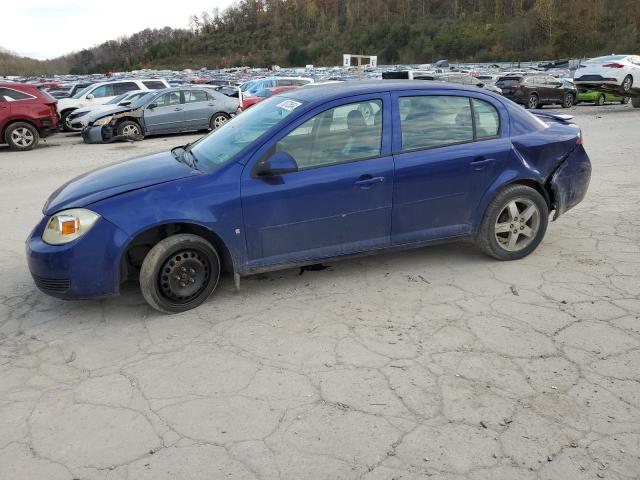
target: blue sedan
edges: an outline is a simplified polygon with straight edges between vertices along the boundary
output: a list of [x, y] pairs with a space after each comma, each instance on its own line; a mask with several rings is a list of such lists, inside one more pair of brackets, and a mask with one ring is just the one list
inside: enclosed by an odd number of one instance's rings
[[53, 193], [44, 206], [42, 219], [27, 240], [28, 264], [36, 285], [47, 294], [69, 299], [115, 295], [124, 281], [137, 278], [144, 298], [156, 309], [172, 314], [200, 306], [215, 290], [222, 270], [232, 273], [238, 286], [242, 276], [350, 255], [404, 249], [471, 236], [481, 250], [499, 260], [519, 260], [534, 251], [544, 238], [551, 211], [555, 218], [580, 202], [587, 192], [592, 167], [583, 146], [581, 131], [568, 116], [530, 113], [505, 98], [474, 87], [407, 81], [368, 81], [312, 86], [269, 98], [191, 145], [109, 166], [73, 179]]

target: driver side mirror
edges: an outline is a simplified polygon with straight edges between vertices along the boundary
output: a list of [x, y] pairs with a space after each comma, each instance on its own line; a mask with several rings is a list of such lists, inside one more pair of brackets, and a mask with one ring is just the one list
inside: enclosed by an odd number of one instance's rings
[[156, 103], [153, 103], [149, 104], [147, 108], [151, 110], [155, 109], [157, 106], [157, 104]]
[[121, 102], [118, 104], [121, 106], [127, 106], [131, 104], [131, 101], [130, 100], [126, 100]]
[[283, 151], [275, 153], [264, 161], [256, 164], [255, 175], [263, 178], [277, 176], [288, 173], [297, 172], [299, 169], [295, 159], [289, 154]]
[[87, 100], [91, 100], [95, 98], [93, 94], [92, 95], [91, 93], [87, 95], [86, 98]]

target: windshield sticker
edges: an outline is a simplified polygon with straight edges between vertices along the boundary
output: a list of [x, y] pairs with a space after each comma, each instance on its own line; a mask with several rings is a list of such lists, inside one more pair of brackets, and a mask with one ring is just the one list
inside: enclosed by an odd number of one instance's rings
[[292, 100], [286, 100], [280, 103], [276, 106], [278, 107], [288, 111], [291, 111], [300, 106], [303, 103]]

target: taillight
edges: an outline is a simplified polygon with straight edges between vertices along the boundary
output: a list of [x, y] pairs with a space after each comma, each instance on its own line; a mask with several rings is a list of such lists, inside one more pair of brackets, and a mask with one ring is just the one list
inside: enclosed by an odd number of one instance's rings
[[580, 129], [577, 141], [577, 145], [583, 145], [583, 135], [581, 130]]
[[614, 69], [624, 68], [624, 65], [617, 63], [611, 63], [609, 64], [604, 64], [603, 67], [606, 68], [616, 68]]

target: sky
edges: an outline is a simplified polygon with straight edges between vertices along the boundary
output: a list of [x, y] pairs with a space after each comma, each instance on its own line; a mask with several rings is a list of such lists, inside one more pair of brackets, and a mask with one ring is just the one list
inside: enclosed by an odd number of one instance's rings
[[230, 0], [189, 0], [184, 3], [166, 0], [145, 1], [141, 0], [61, 0], [57, 1], [27, 0], [9, 1], [2, 1], [2, 24], [0, 28], [0, 46], [21, 55], [39, 59], [48, 59], [96, 45], [105, 41], [132, 34], [147, 28], [176, 27], [187, 27], [191, 16], [205, 11], [210, 12], [216, 7], [222, 10], [234, 2]]

